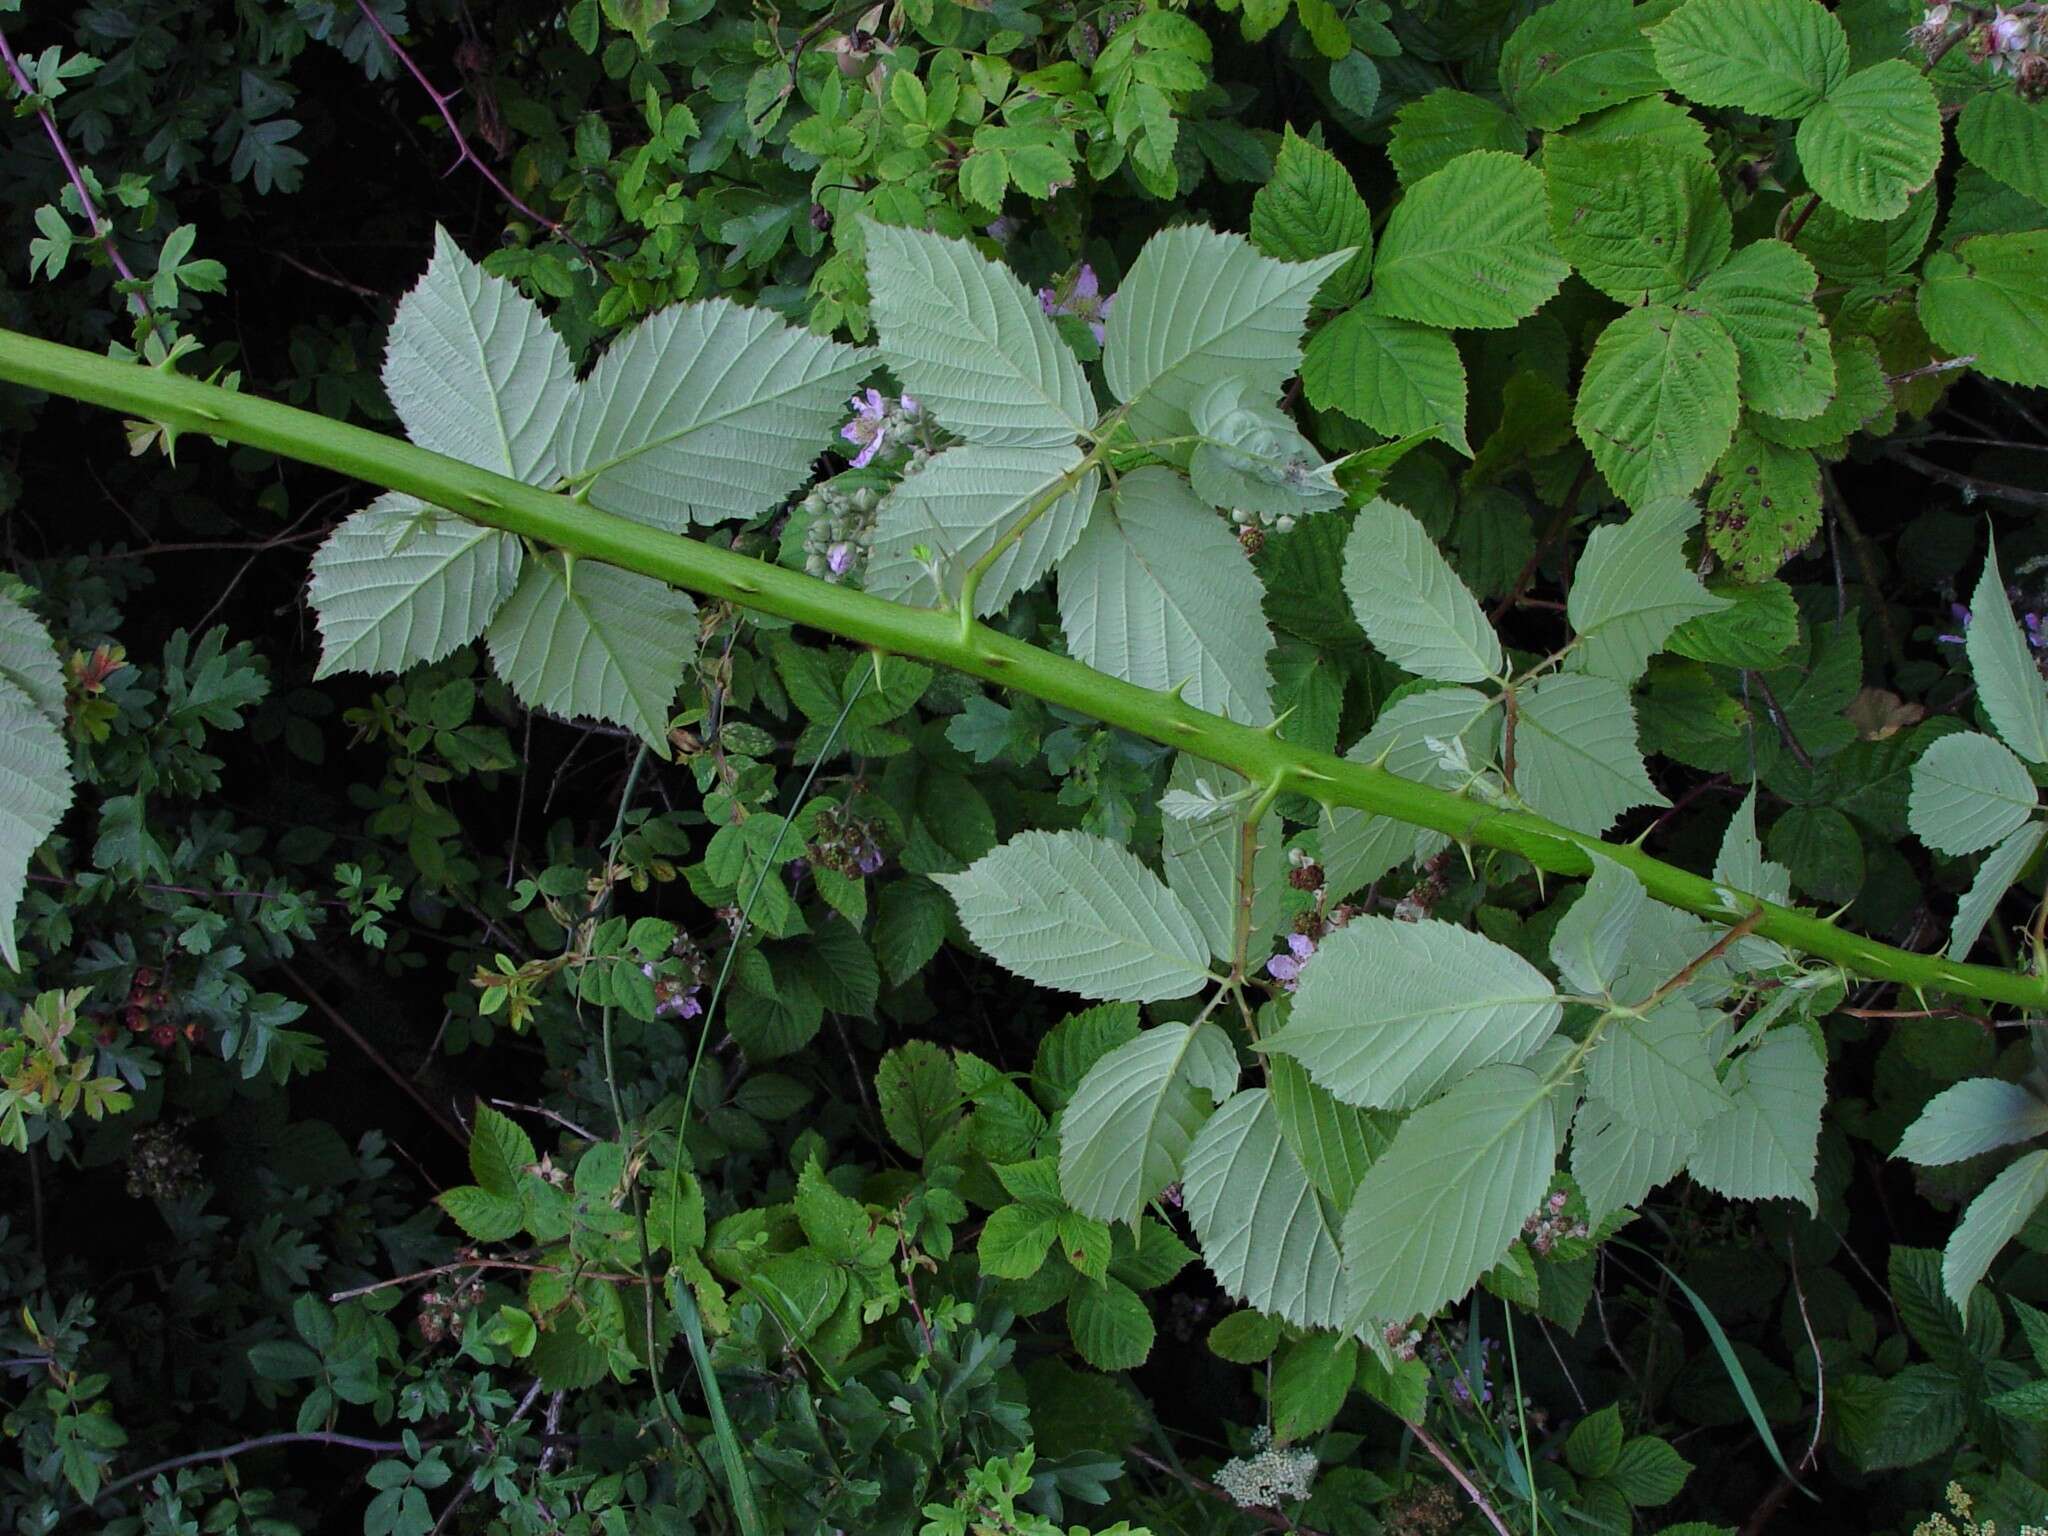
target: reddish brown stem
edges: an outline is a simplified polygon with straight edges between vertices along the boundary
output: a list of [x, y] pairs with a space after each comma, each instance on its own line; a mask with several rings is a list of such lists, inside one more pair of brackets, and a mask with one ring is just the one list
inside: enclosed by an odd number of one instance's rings
[[[54, 119], [47, 109], [37, 108], [36, 113], [93, 230], [94, 238], [102, 243], [114, 268], [121, 278], [131, 283], [140, 281], [122, 256], [115, 241], [111, 223], [102, 219], [91, 196], [81, 169], [72, 156]], [[35, 96], [33, 85], [21, 67], [4, 33], [0, 31], [0, 55], [13, 82], [26, 102]], [[146, 319], [150, 313], [150, 306], [138, 287], [130, 290], [128, 297], [137, 315]]]
[[359, 11], [393, 55], [414, 79], [430, 100], [452, 136], [458, 152], [457, 165], [467, 163], [511, 206], [527, 218], [568, 243], [589, 263], [592, 259], [587, 251], [567, 234], [560, 222], [539, 213], [522, 200], [474, 150], [452, 110], [453, 94], [440, 91], [384, 24], [368, 0], [357, 0]]

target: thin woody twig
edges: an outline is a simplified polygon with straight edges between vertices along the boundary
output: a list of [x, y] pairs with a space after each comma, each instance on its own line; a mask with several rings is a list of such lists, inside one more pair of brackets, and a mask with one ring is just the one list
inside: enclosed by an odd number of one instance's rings
[[569, 244], [588, 262], [595, 265], [590, 253], [568, 233], [560, 222], [539, 213], [522, 200], [474, 150], [452, 111], [453, 93], [445, 93], [435, 86], [405, 48], [397, 41], [367, 0], [356, 0], [360, 12], [392, 54], [414, 79], [430, 100], [452, 136], [458, 152], [457, 166], [467, 163], [510, 205], [527, 218]]
[[280, 969], [306, 999], [316, 1008], [427, 1115], [432, 1123], [459, 1146], [467, 1149], [468, 1139], [426, 1097], [419, 1088], [389, 1063], [353, 1025], [302, 975], [288, 963], [280, 963]]
[[1420, 1422], [1402, 1419], [1406, 1428], [1458, 1484], [1477, 1509], [1500, 1536], [1515, 1536], [1510, 1528], [1471, 1478], [1442, 1445]]
[[[326, 1300], [335, 1303], [418, 1281], [467, 1270], [495, 1269], [531, 1273], [565, 1273], [563, 1266], [477, 1256], [421, 1270], [329, 1294]], [[637, 1275], [578, 1269], [575, 1278], [641, 1285], [648, 1283]]]
[[1940, 483], [1976, 496], [2003, 501], [2013, 505], [2036, 510], [2048, 510], [2048, 492], [2030, 490], [1980, 478], [1934, 464], [1898, 446], [1887, 446], [1883, 451], [1889, 457]]
[[[121, 278], [133, 284], [140, 282], [121, 254], [115, 241], [111, 222], [102, 219], [88, 190], [82, 170], [72, 155], [53, 117], [47, 109], [37, 107], [36, 113], [93, 230], [94, 238], [102, 243], [114, 268]], [[0, 55], [13, 82], [25, 101], [33, 99], [36, 93], [4, 33], [0, 31]], [[151, 311], [147, 300], [138, 286], [129, 292], [130, 305], [139, 317], [147, 319]]]

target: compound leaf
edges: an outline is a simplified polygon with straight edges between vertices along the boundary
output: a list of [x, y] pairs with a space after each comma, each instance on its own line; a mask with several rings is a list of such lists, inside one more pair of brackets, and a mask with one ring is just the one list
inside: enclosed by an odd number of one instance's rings
[[1214, 1024], [1168, 1024], [1151, 1028], [1101, 1058], [1083, 1079], [1061, 1116], [1059, 1186], [1069, 1206], [1097, 1220], [1136, 1223], [1145, 1204], [1181, 1176], [1187, 1152], [1214, 1105], [1234, 1091], [1240, 1067], [1228, 1036]]

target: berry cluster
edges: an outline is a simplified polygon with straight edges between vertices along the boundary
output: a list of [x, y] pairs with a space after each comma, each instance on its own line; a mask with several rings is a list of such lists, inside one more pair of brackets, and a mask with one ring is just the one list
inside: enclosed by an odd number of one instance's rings
[[[132, 979], [130, 994], [121, 1011], [121, 1020], [131, 1034], [144, 1035], [159, 1050], [169, 1050], [182, 1038], [189, 1043], [196, 1044], [205, 1038], [205, 1026], [197, 1019], [188, 1020], [181, 1026], [168, 1016], [172, 1001], [169, 991], [162, 985], [163, 978], [157, 969], [145, 965], [137, 968]], [[112, 1043], [114, 1030], [111, 1024], [101, 1030], [101, 1043]]]
[[833, 583], [848, 582], [858, 584], [866, 564], [881, 493], [870, 488], [847, 492], [826, 485], [814, 488], [799, 506], [810, 518], [803, 537], [806, 573]]

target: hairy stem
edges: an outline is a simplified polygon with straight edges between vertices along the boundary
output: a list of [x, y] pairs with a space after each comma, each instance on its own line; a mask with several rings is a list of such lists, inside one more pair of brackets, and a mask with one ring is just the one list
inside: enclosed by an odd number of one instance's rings
[[1758, 908], [1757, 933], [1863, 976], [2033, 1010], [2048, 1009], [2048, 979], [1911, 952], [1867, 940], [1811, 913], [1764, 902], [1654, 858], [1634, 845], [1607, 842], [1523, 811], [1497, 807], [1283, 740], [1276, 728], [1258, 729], [1201, 711], [1170, 694], [1142, 688], [981, 625], [962, 626], [956, 611], [907, 607], [650, 527], [368, 430], [172, 374], [0, 330], [0, 378], [163, 423], [173, 429], [256, 447], [418, 497], [472, 520], [735, 605], [787, 618], [867, 647], [947, 666], [1236, 770], [1258, 784], [1369, 812], [1519, 855], [1545, 871], [1583, 876], [1596, 853], [1633, 872], [1655, 899], [1703, 915], [1730, 920]]

